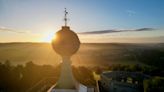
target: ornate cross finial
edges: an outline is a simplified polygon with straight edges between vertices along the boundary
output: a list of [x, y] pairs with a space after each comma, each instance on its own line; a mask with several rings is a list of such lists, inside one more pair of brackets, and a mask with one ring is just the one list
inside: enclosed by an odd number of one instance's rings
[[67, 17], [68, 13], [66, 7], [64, 12], [65, 14], [64, 18], [65, 24], [66, 27], [67, 25], [67, 21], [68, 21]]

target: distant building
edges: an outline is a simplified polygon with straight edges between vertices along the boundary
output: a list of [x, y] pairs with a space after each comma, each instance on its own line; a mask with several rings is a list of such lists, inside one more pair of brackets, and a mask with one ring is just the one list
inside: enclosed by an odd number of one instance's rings
[[132, 72], [120, 71], [115, 71], [113, 72], [105, 72], [101, 74], [101, 80], [98, 82], [99, 86], [100, 92], [144, 92], [143, 81], [143, 80], [148, 78], [150, 77], [141, 73]]

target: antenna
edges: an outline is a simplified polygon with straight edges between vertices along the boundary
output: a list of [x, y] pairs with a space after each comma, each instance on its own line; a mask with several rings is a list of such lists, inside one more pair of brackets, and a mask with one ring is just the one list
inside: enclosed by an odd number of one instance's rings
[[68, 13], [66, 7], [64, 12], [65, 14], [64, 18], [65, 24], [66, 27], [67, 25], [67, 21], [68, 21], [67, 17]]

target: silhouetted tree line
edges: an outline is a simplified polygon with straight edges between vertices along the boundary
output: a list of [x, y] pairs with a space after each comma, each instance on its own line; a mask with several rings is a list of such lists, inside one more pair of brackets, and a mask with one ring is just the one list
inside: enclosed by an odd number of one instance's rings
[[136, 72], [141, 72], [145, 74], [151, 75], [152, 76], [156, 76], [156, 73], [161, 71], [157, 71], [160, 69], [153, 67], [149, 66], [145, 66], [137, 64], [131, 65], [126, 65], [116, 64], [118, 65], [113, 65], [109, 67], [109, 70], [114, 71], [123, 71]]
[[53, 66], [47, 65], [37, 65], [32, 62], [31, 61], [26, 63], [25, 66], [21, 65], [13, 66], [9, 63], [11, 62], [7, 60], [4, 64], [0, 63], [0, 92], [24, 92], [41, 80], [48, 77], [58, 77], [59, 75], [59, 68], [54, 68]]
[[156, 67], [152, 66], [148, 66], [136, 64], [132, 65], [126, 65], [118, 64], [115, 64], [111, 65], [105, 68], [98, 67], [98, 66], [93, 68], [94, 72], [95, 70], [97, 74], [100, 74], [104, 71], [124, 71], [135, 72], [139, 72], [152, 76], [159, 76], [164, 77], [164, 71], [162, 70], [161, 69], [161, 68]]
[[[56, 67], [49, 65], [37, 65], [32, 62], [33, 61], [28, 62], [23, 66], [24, 65], [20, 65], [14, 66], [9, 63], [11, 62], [7, 60], [4, 64], [0, 63], [0, 92], [24, 92], [30, 88], [35, 86], [38, 82], [46, 78], [51, 77], [56, 77], [56, 79], [59, 77], [60, 73], [60, 65], [59, 65]], [[85, 85], [90, 86], [95, 86], [95, 82], [93, 74], [93, 71], [97, 73], [97, 74], [101, 74], [104, 71], [124, 71], [137, 72], [141, 72], [147, 74], [151, 76], [162, 76], [164, 75], [160, 69], [153, 66], [142, 66], [137, 64], [135, 65], [125, 65], [118, 64], [114, 65], [111, 65], [107, 67], [97, 66], [93, 67], [77, 66], [72, 66], [72, 71], [77, 81]], [[153, 80], [150, 80], [146, 83], [150, 83], [149, 88], [153, 87], [156, 88], [154, 86], [152, 87], [151, 84], [154, 83]], [[159, 83], [155, 81], [155, 85], [159, 85]], [[55, 82], [58, 80], [54, 80]], [[36, 87], [39, 88], [41, 87]], [[146, 91], [149, 92], [151, 91]], [[147, 89], [149, 90], [151, 89]]]

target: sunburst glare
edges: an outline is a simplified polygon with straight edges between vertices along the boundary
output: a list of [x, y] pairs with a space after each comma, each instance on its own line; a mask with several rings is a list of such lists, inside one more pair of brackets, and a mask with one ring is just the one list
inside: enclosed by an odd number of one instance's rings
[[56, 39], [56, 34], [52, 33], [49, 33], [44, 39], [43, 41], [45, 42], [49, 42], [49, 43], [54, 39]]

